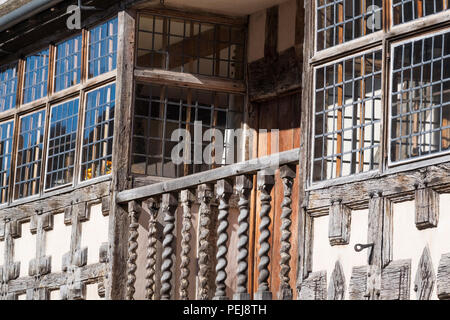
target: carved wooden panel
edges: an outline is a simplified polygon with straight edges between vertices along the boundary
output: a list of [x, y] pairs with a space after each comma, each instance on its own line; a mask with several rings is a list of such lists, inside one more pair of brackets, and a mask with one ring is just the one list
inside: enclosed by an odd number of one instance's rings
[[326, 271], [320, 271], [318, 272], [314, 272], [309, 275], [300, 285], [299, 292], [299, 300], [327, 300], [327, 290]]
[[416, 225], [419, 230], [432, 227], [436, 227], [438, 223], [439, 215], [439, 193], [430, 188], [423, 189], [417, 189], [415, 192], [415, 221]]
[[360, 266], [356, 267], [353, 267], [349, 285], [349, 300], [363, 300], [367, 299], [366, 295], [367, 285], [367, 274], [368, 266]]
[[330, 206], [329, 213], [329, 231], [328, 235], [329, 239], [331, 245], [337, 245], [348, 244], [350, 237], [351, 214], [351, 210], [340, 202], [335, 202]]
[[450, 299], [450, 253], [442, 254], [439, 264], [437, 276], [437, 294], [439, 299]]
[[417, 300], [429, 300], [431, 296], [433, 289], [435, 281], [435, 275], [431, 258], [431, 254], [427, 245], [424, 249], [420, 260], [418, 266], [416, 273], [414, 285], [414, 290], [416, 293]]
[[345, 278], [342, 266], [340, 262], [336, 260], [335, 268], [332, 273], [328, 289], [328, 300], [343, 300], [345, 296], [345, 292], [346, 288]]
[[410, 296], [410, 284], [411, 264], [411, 260], [399, 260], [391, 262], [388, 266], [384, 268], [381, 274], [381, 293], [380, 298], [383, 300], [409, 300]]

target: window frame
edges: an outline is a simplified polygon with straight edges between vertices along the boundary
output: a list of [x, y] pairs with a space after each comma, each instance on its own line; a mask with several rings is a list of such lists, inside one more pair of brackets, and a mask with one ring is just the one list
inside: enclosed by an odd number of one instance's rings
[[[135, 96], [136, 84], [153, 85], [158, 85], [170, 87], [178, 87], [219, 92], [221, 93], [238, 94], [244, 95], [243, 114], [248, 110], [249, 100], [247, 94], [246, 83], [247, 71], [244, 67], [243, 80], [236, 80], [229, 78], [203, 75], [192, 73], [171, 71], [162, 69], [156, 69], [149, 67], [138, 67], [136, 58], [134, 62], [133, 91], [132, 115], [133, 122], [131, 128], [132, 135], [134, 130]], [[242, 18], [230, 18], [212, 15], [208, 15], [184, 12], [168, 9], [154, 9], [147, 8], [138, 11], [134, 30], [137, 38], [139, 31], [139, 15], [163, 16], [176, 19], [193, 20], [201, 23], [218, 24], [230, 26], [238, 26], [245, 27], [247, 24], [247, 20]], [[147, 182], [164, 181], [170, 178], [159, 176], [130, 173], [133, 178], [139, 183], [141, 181]], [[244, 47], [244, 66], [248, 64], [246, 52], [248, 43], [247, 35], [249, 33], [246, 31]], [[128, 164], [131, 171], [132, 165], [132, 150], [130, 150], [130, 155], [128, 158]], [[137, 59], [138, 47], [137, 42], [134, 48], [134, 54]], [[245, 143], [242, 147], [245, 148]]]
[[[361, 51], [351, 53], [351, 54], [315, 65], [311, 67], [312, 73], [312, 115], [313, 119], [311, 129], [311, 150], [310, 159], [311, 163], [310, 168], [310, 185], [316, 185], [328, 182], [340, 181], [340, 180], [355, 176], [366, 175], [370, 175], [376, 172], [382, 172], [383, 150], [384, 133], [383, 130], [383, 123], [385, 111], [383, 105], [384, 100], [383, 83], [383, 77], [386, 76], [386, 70], [384, 69], [383, 60], [385, 59], [383, 47], [380, 43], [380, 45]], [[380, 142], [379, 144], [380, 156], [378, 168], [347, 175], [333, 178], [316, 181], [313, 180], [314, 171], [315, 147], [315, 135], [316, 123], [315, 119], [316, 113], [316, 70], [327, 66], [339, 63], [345, 60], [359, 56], [363, 56], [368, 53], [374, 53], [377, 51], [381, 51], [382, 57], [381, 82], [381, 101], [380, 134]], [[325, 132], [321, 135], [325, 136]]]
[[[42, 106], [30, 112], [25, 113], [20, 115], [17, 122], [17, 128], [14, 128], [15, 132], [14, 155], [14, 166], [11, 168], [14, 169], [14, 175], [12, 183], [11, 201], [13, 202], [18, 201], [24, 199], [33, 199], [37, 198], [41, 195], [43, 186], [42, 184], [43, 166], [45, 165], [46, 143], [47, 128], [48, 118], [48, 110], [47, 105], [40, 105]], [[22, 180], [18, 181], [16, 176], [19, 158], [18, 156], [19, 152], [19, 139], [22, 127], [22, 119], [28, 116], [42, 112], [44, 111], [43, 121], [44, 121], [43, 127], [42, 150], [42, 155], [40, 161], [40, 171], [38, 179], [33, 178], [33, 180], [38, 181], [39, 185], [38, 191], [34, 194], [16, 198], [16, 184], [21, 184], [25, 183]]]
[[[85, 56], [83, 60], [84, 60], [85, 64], [84, 69], [84, 77], [86, 81], [90, 81], [107, 74], [113, 73], [117, 71], [118, 46], [119, 36], [119, 19], [117, 15], [115, 15], [93, 25], [87, 28], [83, 29], [83, 31], [85, 34], [84, 38], [85, 40], [84, 46], [85, 52], [84, 51]], [[118, 29], [117, 33], [116, 62], [116, 67], [113, 69], [103, 73], [99, 73], [97, 76], [89, 77], [89, 67], [90, 51], [90, 47], [91, 31], [96, 28], [104, 24], [109, 23], [115, 19], [117, 20]], [[136, 21], [136, 25], [138, 24]]]
[[[83, 147], [84, 146], [83, 139], [84, 132], [86, 125], [85, 117], [86, 113], [87, 101], [87, 95], [92, 92], [114, 84], [116, 92], [115, 93], [115, 97], [114, 116], [117, 109], [117, 82], [115, 78], [113, 80], [102, 83], [96, 86], [90, 88], [86, 88], [82, 93], [83, 101], [83, 107], [79, 119], [82, 125], [78, 128], [79, 136], [77, 137], [78, 155], [76, 166], [78, 169], [77, 178], [73, 179], [77, 181], [77, 185], [81, 186], [98, 182], [106, 179], [111, 177], [112, 173], [102, 175], [89, 179], [83, 180], [81, 176], [82, 172], [81, 167], [83, 165], [82, 161]], [[112, 139], [112, 145], [114, 142], [114, 133]], [[112, 152], [111, 157], [112, 159], [113, 154]], [[115, 115], [113, 121], [115, 121]]]
[[[76, 161], [78, 159], [78, 155], [79, 151], [77, 147], [77, 142], [79, 135], [80, 114], [83, 108], [82, 103], [80, 96], [74, 96], [67, 99], [51, 104], [48, 109], [49, 114], [48, 118], [49, 120], [47, 125], [48, 127], [48, 131], [46, 139], [45, 166], [44, 170], [43, 185], [43, 192], [50, 192], [56, 190], [65, 188], [71, 186], [72, 188], [75, 184], [75, 175], [77, 170]], [[51, 113], [53, 108], [61, 105], [76, 100], [78, 100], [77, 126], [77, 130], [75, 131], [76, 135], [74, 154], [74, 161], [73, 165], [74, 167], [72, 181], [63, 185], [47, 188], [46, 186], [48, 170], [48, 166], [49, 146], [50, 139], [51, 117]]]
[[383, 109], [387, 109], [388, 118], [387, 137], [385, 142], [387, 149], [387, 167], [388, 169], [407, 165], [411, 163], [420, 163], [432, 158], [438, 158], [450, 154], [450, 149], [429, 154], [410, 158], [393, 162], [391, 156], [391, 151], [392, 117], [391, 118], [392, 110], [392, 84], [394, 58], [393, 54], [395, 48], [404, 44], [413, 42], [413, 41], [444, 34], [446, 33], [450, 33], [450, 26], [449, 26], [420, 33], [410, 37], [403, 38], [397, 41], [393, 41], [388, 44], [391, 57], [389, 61], [389, 70], [387, 104]]
[[[407, 26], [405, 27], [411, 26], [425, 22], [427, 21], [425, 20], [436, 20], [441, 21], [442, 16], [446, 17], [445, 16], [449, 14], [450, 7], [450, 3], [448, 3], [448, 8], [436, 13], [429, 15], [425, 15], [416, 19], [413, 19], [407, 22], [396, 24], [394, 24], [394, 8], [392, 0], [383, 0], [389, 2], [389, 13], [388, 11], [389, 17], [389, 25], [388, 27], [392, 30], [394, 30], [402, 26]], [[425, 1], [427, 0], [422, 0]]]
[[[86, 64], [83, 54], [86, 48], [85, 43], [85, 30], [82, 31], [65, 38], [63, 40], [59, 41], [53, 45], [54, 49], [54, 54], [52, 58], [52, 87], [51, 94], [57, 94], [67, 92], [72, 88], [76, 87], [82, 84], [83, 80], [84, 72], [83, 74], [83, 69]], [[79, 35], [81, 39], [80, 58], [80, 80], [79, 82], [61, 90], [57, 91], [55, 90], [56, 88], [57, 63], [58, 45], [63, 43], [74, 39], [78, 37]]]
[[[312, 41], [307, 53], [308, 69], [307, 76], [311, 83], [306, 91], [314, 97], [309, 101], [314, 101], [307, 118], [312, 123], [307, 130], [308, 137], [308, 150], [310, 154], [307, 158], [309, 168], [307, 171], [306, 190], [315, 190], [330, 186], [339, 185], [344, 183], [360, 181], [376, 176], [382, 176], [424, 167], [431, 164], [441, 163], [450, 160], [450, 155], [442, 152], [432, 154], [426, 158], [416, 158], [406, 162], [391, 164], [389, 159], [390, 145], [390, 135], [391, 65], [392, 56], [391, 45], [397, 42], [410, 40], [421, 35], [437, 33], [450, 27], [450, 4], [448, 10], [393, 26], [392, 21], [392, 0], [383, 0], [383, 25], [382, 30], [320, 51], [316, 51], [316, 26], [317, 20], [316, 1], [312, 1], [308, 7], [312, 16], [309, 26], [313, 32]], [[382, 71], [381, 98], [382, 102], [380, 136], [381, 140], [380, 145], [381, 157], [378, 171], [364, 172], [336, 178], [313, 182], [315, 113], [315, 67], [338, 61], [349, 56], [379, 47], [382, 46]]]
[[[79, 183], [78, 178], [79, 164], [80, 152], [79, 147], [81, 123], [85, 108], [84, 94], [101, 86], [116, 83], [119, 60], [116, 61], [116, 69], [89, 79], [87, 75], [88, 66], [87, 62], [88, 48], [86, 44], [90, 29], [113, 19], [117, 19], [118, 27], [120, 23], [120, 15], [114, 13], [97, 22], [75, 32], [69, 31], [54, 44], [49, 40], [48, 45], [27, 51], [23, 58], [7, 60], [0, 66], [17, 65], [16, 107], [0, 112], [0, 123], [13, 121], [13, 134], [10, 175], [8, 186], [8, 198], [4, 203], [0, 203], [0, 209], [12, 207], [65, 192], [89, 185], [104, 181], [111, 180], [111, 175], [100, 177], [94, 181], [90, 180]], [[52, 107], [73, 99], [79, 99], [78, 125], [75, 151], [74, 178], [70, 184], [47, 189], [45, 187], [47, 171], [48, 144], [50, 131], [50, 118]], [[30, 196], [15, 198], [15, 190], [16, 172], [18, 157], [17, 157], [20, 123], [21, 119], [40, 110], [45, 110], [45, 120], [42, 155], [41, 163], [39, 192]], [[66, 41], [81, 35], [81, 67], [80, 82], [55, 93], [56, 58], [57, 44]], [[47, 95], [31, 102], [23, 103], [23, 96], [26, 56], [39, 52], [48, 49], [49, 55], [47, 81]], [[119, 40], [120, 33], [118, 33], [117, 45]], [[116, 91], [116, 107], [118, 96]]]

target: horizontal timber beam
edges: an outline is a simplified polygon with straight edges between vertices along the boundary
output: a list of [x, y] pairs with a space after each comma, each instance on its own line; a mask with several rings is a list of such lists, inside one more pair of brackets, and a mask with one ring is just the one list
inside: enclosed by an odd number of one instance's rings
[[117, 195], [116, 202], [122, 204], [135, 200], [148, 198], [152, 196], [174, 191], [191, 188], [197, 185], [214, 182], [226, 178], [244, 174], [253, 173], [269, 167], [277, 161], [280, 166], [284, 164], [299, 162], [299, 149], [293, 149], [293, 150], [282, 152], [278, 154], [263, 157], [225, 166], [207, 171], [155, 184], [140, 187], [133, 189], [122, 191]]

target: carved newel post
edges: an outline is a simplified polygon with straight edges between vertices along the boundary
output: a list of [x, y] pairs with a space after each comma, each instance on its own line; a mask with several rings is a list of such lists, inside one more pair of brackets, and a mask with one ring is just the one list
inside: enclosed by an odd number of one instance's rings
[[291, 246], [290, 242], [291, 232], [290, 228], [292, 223], [291, 217], [292, 213], [292, 188], [294, 179], [296, 174], [295, 167], [286, 165], [280, 168], [280, 177], [283, 182], [284, 195], [282, 204], [281, 225], [281, 254], [280, 285], [280, 290], [277, 297], [281, 300], [292, 300], [293, 293], [289, 283], [290, 279], [289, 274], [291, 269], [290, 264], [291, 257], [290, 252]]
[[163, 232], [164, 237], [163, 242], [162, 262], [161, 271], [162, 275], [161, 282], [161, 290], [160, 292], [161, 300], [167, 300], [171, 299], [172, 287], [172, 268], [174, 260], [174, 240], [175, 218], [175, 212], [177, 208], [178, 204], [177, 197], [173, 194], [164, 194], [162, 198], [162, 213], [164, 217], [165, 226]]
[[274, 184], [274, 178], [273, 173], [266, 170], [258, 171], [257, 180], [258, 188], [260, 191], [260, 203], [261, 201], [260, 219], [259, 232], [260, 230], [259, 242], [260, 248], [258, 253], [259, 259], [258, 272], [259, 270], [258, 283], [258, 289], [255, 295], [255, 300], [272, 300], [272, 294], [269, 289], [268, 281], [270, 274], [268, 267], [270, 262], [269, 252], [270, 248], [269, 240], [270, 236], [269, 226], [271, 222], [269, 215], [271, 210], [271, 202], [272, 198], [270, 194]]
[[199, 211], [199, 225], [198, 262], [199, 267], [198, 276], [198, 299], [203, 300], [208, 300], [210, 292], [209, 278], [210, 268], [210, 256], [211, 252], [209, 240], [210, 240], [210, 229], [211, 221], [210, 217], [211, 213], [211, 202], [213, 195], [213, 189], [211, 185], [207, 184], [203, 184], [198, 187], [197, 196], [200, 204]]
[[138, 245], [137, 241], [138, 235], [138, 225], [139, 210], [138, 205], [136, 201], [131, 201], [128, 203], [129, 227], [128, 252], [127, 271], [126, 297], [127, 300], [132, 300], [135, 292], [136, 272], [137, 267], [136, 263], [137, 257], [137, 253], [136, 253]]
[[180, 196], [181, 204], [183, 211], [183, 215], [181, 235], [182, 236], [181, 243], [181, 258], [180, 271], [181, 269], [180, 278], [180, 300], [188, 300], [189, 298], [188, 294], [190, 270], [189, 269], [190, 259], [189, 254], [191, 250], [191, 243], [190, 245], [191, 237], [192, 219], [191, 208], [192, 204], [195, 199], [194, 194], [189, 190], [182, 190]]
[[239, 200], [238, 204], [239, 208], [238, 225], [238, 259], [237, 282], [237, 290], [233, 297], [234, 300], [250, 300], [250, 295], [247, 288], [248, 280], [248, 264], [249, 224], [248, 220], [249, 218], [249, 198], [253, 185], [251, 176], [238, 176], [236, 179], [236, 190], [239, 195]]
[[159, 204], [158, 199], [151, 198], [143, 203], [148, 211], [149, 212], [148, 233], [147, 251], [146, 276], [146, 280], [145, 295], [146, 299], [150, 300], [154, 300], [155, 290], [155, 276], [156, 272], [157, 236], [157, 227], [156, 227], [159, 208]]
[[217, 182], [217, 196], [219, 200], [219, 208], [217, 237], [217, 252], [216, 257], [217, 261], [216, 270], [216, 290], [214, 300], [228, 300], [226, 293], [226, 286], [225, 282], [227, 277], [226, 268], [228, 262], [226, 257], [228, 250], [227, 245], [228, 237], [227, 230], [229, 225], [228, 221], [229, 209], [229, 200], [233, 191], [233, 186], [228, 180], [224, 179]]

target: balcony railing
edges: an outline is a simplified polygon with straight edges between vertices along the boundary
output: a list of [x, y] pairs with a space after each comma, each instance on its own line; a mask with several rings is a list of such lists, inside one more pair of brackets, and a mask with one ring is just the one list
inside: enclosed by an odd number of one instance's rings
[[[271, 244], [270, 217], [273, 202], [270, 194], [275, 183], [275, 173], [278, 169], [283, 186], [283, 199], [281, 206], [280, 255], [281, 266], [279, 276], [280, 286], [278, 297], [282, 299], [292, 299], [292, 290], [289, 284], [290, 257], [290, 232], [292, 208], [292, 187], [296, 174], [295, 166], [299, 161], [299, 148], [281, 153], [239, 163], [188, 176], [124, 191], [117, 194], [116, 200], [119, 205], [127, 205], [129, 217], [129, 229], [126, 298], [130, 300], [135, 298], [136, 288], [136, 271], [138, 267], [138, 253], [146, 252], [145, 275], [145, 299], [159, 299], [220, 299], [249, 300], [251, 296], [248, 289], [249, 271], [249, 224], [251, 196], [255, 174], [259, 193], [259, 219], [255, 219], [259, 230], [258, 247], [258, 269], [257, 289], [253, 299], [262, 300], [272, 299], [269, 283], [270, 272], [269, 268]], [[228, 258], [237, 259], [234, 263], [237, 267], [235, 291], [230, 294], [230, 288], [226, 286]], [[144, 209], [148, 214], [148, 232], [145, 243], [139, 242], [139, 216]], [[229, 213], [232, 205], [230, 200], [234, 193], [238, 196], [237, 208], [239, 212], [236, 231], [229, 230], [232, 223]], [[193, 204], [198, 208], [198, 227], [193, 237]], [[231, 249], [229, 239], [233, 231], [238, 241], [233, 242], [235, 247]], [[191, 261], [194, 254], [197, 261], [197, 268], [193, 268]], [[230, 249], [238, 254], [231, 256], [227, 253]], [[158, 229], [159, 220], [164, 227]], [[194, 274], [196, 283], [191, 282]], [[192, 251], [196, 246], [196, 254]]]

